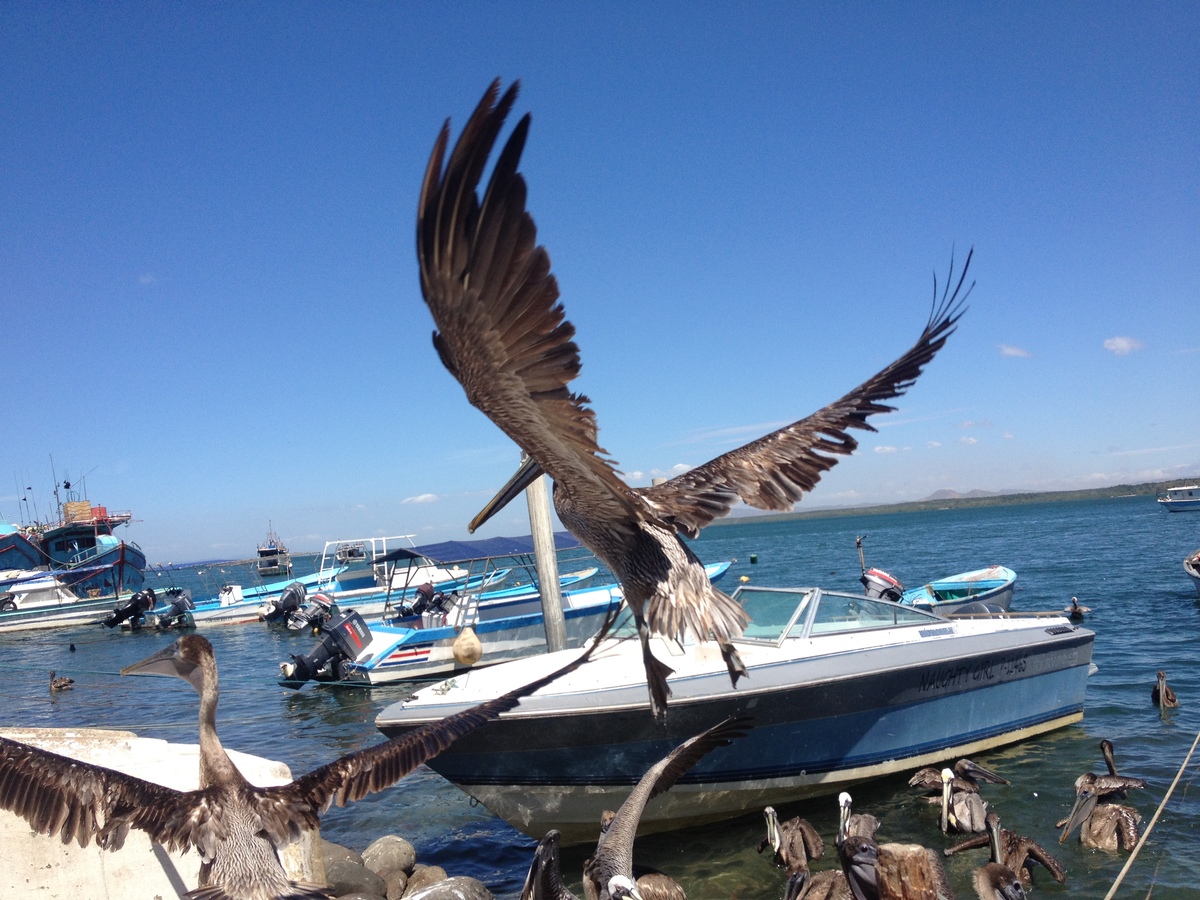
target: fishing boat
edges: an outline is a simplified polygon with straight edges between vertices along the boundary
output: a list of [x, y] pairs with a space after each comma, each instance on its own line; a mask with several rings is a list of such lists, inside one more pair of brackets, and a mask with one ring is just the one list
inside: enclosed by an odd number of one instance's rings
[[29, 539], [22, 530], [15, 525], [0, 519], [0, 572], [34, 570], [45, 565], [45, 560], [36, 544]]
[[44, 568], [31, 570], [7, 570], [0, 573], [0, 633], [7, 632], [58, 627], [100, 621], [110, 614], [115, 606], [132, 596], [128, 591], [118, 596], [80, 597], [55, 571]]
[[1156, 495], [1157, 502], [1164, 508], [1171, 512], [1194, 510], [1200, 510], [1200, 484], [1191, 484], [1172, 487]]
[[[430, 767], [530, 837], [558, 828], [566, 842], [595, 842], [601, 810], [617, 808], [647, 769], [679, 743], [733, 714], [749, 714], [757, 723], [745, 738], [713, 752], [647, 807], [641, 823], [647, 831], [680, 828], [837, 791], [855, 783], [1001, 747], [1081, 720], [1095, 634], [1061, 617], [1010, 617], [951, 619], [885, 600], [816, 588], [778, 589], [742, 586], [735, 594], [752, 621], [735, 645], [749, 674], [733, 689], [718, 645], [653, 638], [652, 652], [674, 669], [671, 700], [663, 722], [651, 715], [639, 644], [630, 616], [585, 665], [521, 701], [520, 706], [429, 760]], [[579, 652], [569, 649], [453, 676], [384, 709], [375, 724], [393, 738], [552, 672]]]
[[1007, 567], [994, 565], [988, 567], [943, 578], [918, 587], [902, 591], [899, 602], [903, 604], [948, 615], [956, 614], [1004, 611], [1009, 609], [1017, 574]]
[[257, 571], [260, 577], [264, 578], [281, 576], [290, 577], [292, 572], [292, 562], [289, 550], [282, 542], [269, 523], [268, 533], [264, 542], [258, 545], [257, 552]]
[[1184, 569], [1191, 579], [1195, 587], [1198, 596], [1200, 596], [1200, 548], [1184, 559]]
[[[427, 680], [547, 652], [546, 632], [540, 594], [535, 585], [523, 587], [523, 596], [510, 591], [488, 592], [502, 595], [502, 605], [484, 616], [488, 595], [455, 597], [447, 606], [397, 620], [398, 626], [372, 624], [368, 628], [370, 638], [339, 666], [331, 654], [332, 665], [322, 666], [323, 680], [363, 685], [376, 685], [400, 681]], [[567, 648], [579, 647], [599, 630], [608, 611], [624, 599], [620, 585], [613, 583], [561, 593]], [[459, 638], [468, 626], [480, 644], [480, 657], [465, 657], [459, 650]], [[711, 581], [719, 581], [729, 569], [729, 561], [704, 566]], [[502, 616], [496, 614], [504, 608], [518, 610]], [[284, 674], [293, 677], [285, 667]]]
[[[94, 506], [87, 500], [70, 499], [61, 503], [59, 519], [56, 523], [39, 527], [29, 535], [36, 540], [43, 558], [61, 581], [80, 597], [115, 596], [140, 589], [144, 581], [145, 555], [135, 543], [124, 541], [114, 535], [115, 527], [129, 524], [132, 517], [129, 511], [110, 511], [104, 506]], [[68, 497], [77, 497], [76, 491], [68, 491]]]

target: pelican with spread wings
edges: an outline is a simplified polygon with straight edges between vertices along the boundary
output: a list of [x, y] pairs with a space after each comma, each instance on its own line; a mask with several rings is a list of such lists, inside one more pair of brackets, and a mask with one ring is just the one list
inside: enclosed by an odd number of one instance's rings
[[546, 249], [538, 244], [535, 223], [526, 208], [526, 183], [517, 168], [531, 121], [526, 114], [514, 128], [497, 159], [482, 198], [477, 192], [498, 135], [518, 95], [516, 82], [501, 95], [498, 80], [489, 87], [446, 159], [451, 134], [448, 120], [437, 137], [423, 181], [418, 209], [417, 246], [422, 292], [438, 328], [432, 339], [442, 362], [463, 387], [469, 400], [520, 446], [528, 458], [508, 484], [470, 524], [473, 531], [544, 472], [553, 478], [553, 503], [562, 523], [617, 575], [638, 628], [653, 712], [662, 717], [670, 692], [665, 679], [674, 671], [651, 654], [649, 634], [717, 640], [734, 684], [746, 672], [733, 643], [749, 620], [740, 606], [711, 584], [700, 561], [680, 536], [696, 537], [702, 527], [727, 514], [738, 501], [764, 510], [789, 510], [838, 460], [858, 447], [849, 429], [873, 430], [867, 416], [893, 409], [882, 402], [903, 395], [954, 330], [972, 286], [963, 290], [970, 254], [953, 291], [948, 280], [939, 300], [935, 278], [933, 310], [916, 344], [895, 362], [838, 400], [811, 415], [659, 485], [643, 489], [627, 486], [597, 441], [596, 418], [587, 398], [568, 389], [582, 367], [572, 325], [566, 318]]

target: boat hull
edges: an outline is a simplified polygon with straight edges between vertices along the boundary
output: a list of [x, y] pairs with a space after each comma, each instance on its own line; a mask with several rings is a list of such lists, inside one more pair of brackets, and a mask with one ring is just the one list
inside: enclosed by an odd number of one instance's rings
[[[746, 737], [707, 756], [672, 789], [649, 804], [641, 822], [646, 831], [662, 830], [731, 817], [777, 803], [836, 792], [853, 783], [1012, 743], [1081, 720], [1094, 634], [1057, 620], [1028, 620], [1018, 627], [974, 620], [928, 629], [922, 640], [858, 650], [843, 642], [843, 651], [755, 665], [755, 647], [738, 645], [751, 674], [732, 691], [724, 667], [691, 677], [661, 641], [655, 655], [681, 670], [670, 682], [673, 694], [665, 723], [657, 723], [649, 712], [644, 681], [622, 683], [605, 665], [606, 647], [569, 679], [586, 679], [589, 668], [596, 666], [591, 692], [540, 691], [490, 725], [460, 739], [428, 765], [517, 828], [535, 838], [556, 827], [568, 842], [595, 841], [601, 810], [618, 807], [644, 772], [676, 745], [732, 714], [752, 714], [757, 724]], [[381, 714], [376, 725], [390, 737], [454, 711], [453, 702], [433, 700], [435, 690], [453, 698], [454, 684], [473, 677], [467, 674], [417, 695], [422, 701], [392, 705]], [[543, 673], [570, 657], [569, 653], [544, 656]], [[537, 677], [538, 670], [522, 667], [521, 678]]]

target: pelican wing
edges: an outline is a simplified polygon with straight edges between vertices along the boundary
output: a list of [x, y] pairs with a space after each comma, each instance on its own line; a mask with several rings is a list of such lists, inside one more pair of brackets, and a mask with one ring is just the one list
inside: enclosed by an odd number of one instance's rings
[[952, 293], [949, 289], [953, 279], [953, 259], [946, 285], [939, 302], [935, 278], [933, 308], [926, 326], [915, 345], [896, 361], [838, 400], [807, 417], [719, 457], [662, 484], [638, 491], [662, 520], [671, 522], [677, 530], [695, 538], [700, 529], [728, 513], [739, 499], [753, 507], [768, 510], [788, 510], [816, 485], [823, 473], [857, 448], [858, 442], [847, 429], [876, 430], [867, 420], [870, 415], [895, 409], [883, 402], [903, 395], [954, 331], [974, 283], [963, 290], [972, 252], [968, 256]]
[[734, 739], [744, 736], [754, 721], [749, 716], [734, 716], [685, 741], [649, 769], [640, 780], [601, 835], [595, 855], [585, 865], [585, 880], [591, 879], [598, 889], [605, 889], [612, 875], [623, 874], [632, 878], [632, 847], [641, 816], [647, 802], [667, 790], [706, 755], [716, 748], [730, 744]]
[[530, 123], [528, 114], [517, 124], [496, 162], [482, 202], [476, 191], [498, 134], [517, 96], [516, 82], [499, 98], [499, 81], [493, 82], [467, 123], [444, 167], [443, 162], [449, 138], [449, 122], [444, 125], [434, 146], [422, 186], [417, 222], [417, 249], [423, 295], [438, 328], [433, 342], [444, 365], [461, 384], [468, 398], [558, 482], [568, 484], [592, 509], [607, 510], [607, 518], [619, 522], [636, 514], [632, 495], [596, 442], [597, 427], [587, 399], [567, 390], [581, 366], [572, 324], [566, 320], [546, 249], [537, 244], [536, 224], [525, 208], [526, 185], [517, 168]]
[[175, 850], [195, 845], [202, 855], [225, 835], [214, 791], [182, 792], [97, 765], [91, 764], [0, 737], [0, 807], [24, 818], [36, 832], [48, 835], [58, 834], [64, 844], [74, 840], [83, 848], [93, 840], [106, 849], [120, 849], [131, 826], [146, 832], [152, 841]]
[[423, 763], [448, 748], [456, 740], [518, 705], [520, 700], [582, 665], [600, 644], [617, 613], [615, 608], [591, 645], [570, 663], [547, 675], [501, 696], [365, 749], [344, 756], [307, 774], [287, 785], [251, 789], [263, 829], [274, 843], [281, 845], [297, 839], [302, 831], [316, 827], [319, 815], [335, 802], [340, 806], [392, 786]]

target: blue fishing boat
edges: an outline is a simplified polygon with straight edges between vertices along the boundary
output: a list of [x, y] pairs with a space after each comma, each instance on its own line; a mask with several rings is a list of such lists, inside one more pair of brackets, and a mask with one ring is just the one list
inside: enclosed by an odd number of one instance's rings
[[[540, 594], [535, 586], [522, 588], [523, 594], [504, 591], [504, 605], [485, 618], [488, 595], [458, 598], [449, 606], [398, 620], [402, 627], [370, 624], [369, 637], [340, 663], [334, 654], [316, 679], [366, 685], [439, 678], [458, 672], [488, 666], [546, 652], [546, 634]], [[619, 584], [610, 584], [561, 592], [567, 647], [578, 647], [597, 632], [609, 610], [624, 599]], [[460, 640], [467, 627], [479, 643], [479, 656], [463, 656]], [[718, 582], [727, 572], [730, 562], [707, 564], [705, 570], [712, 582]], [[285, 677], [294, 678], [296, 658], [282, 665]], [[502, 616], [495, 614], [504, 609], [519, 610]]]
[[[630, 619], [598, 649], [587, 664], [522, 700], [520, 706], [429, 760], [429, 766], [518, 829], [534, 837], [558, 828], [565, 842], [595, 842], [598, 809], [617, 808], [647, 769], [679, 743], [731, 715], [753, 715], [756, 727], [732, 746], [717, 749], [648, 806], [641, 823], [645, 831], [678, 828], [739, 815], [771, 805], [837, 792], [852, 784], [1004, 746], [1081, 720], [1095, 634], [1062, 618], [1013, 617], [949, 619], [890, 601], [814, 588], [777, 589], [742, 586], [734, 595], [750, 615], [751, 623], [735, 644], [749, 674], [732, 689], [718, 645], [653, 638], [653, 652], [673, 669], [670, 704], [663, 722], [651, 714], [639, 645]], [[392, 738], [463, 710], [551, 672], [580, 652], [567, 650], [455, 675], [384, 709], [375, 724]]]
[[1013, 570], [1003, 566], [993, 565], [986, 568], [958, 574], [902, 591], [899, 603], [944, 614], [1000, 611], [1009, 609], [1017, 575]]
[[11, 571], [24, 571], [33, 570], [45, 565], [45, 561], [36, 545], [17, 526], [0, 519], [0, 585], [3, 581], [3, 573]]
[[139, 590], [144, 582], [146, 556], [135, 543], [124, 541], [114, 535], [115, 528], [130, 523], [132, 516], [129, 511], [110, 511], [104, 506], [93, 506], [88, 500], [79, 500], [77, 492], [67, 490], [69, 499], [61, 503], [59, 521], [31, 532], [45, 561], [65, 585], [80, 598], [115, 597], [120, 594]]

